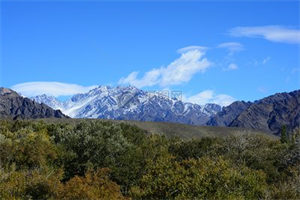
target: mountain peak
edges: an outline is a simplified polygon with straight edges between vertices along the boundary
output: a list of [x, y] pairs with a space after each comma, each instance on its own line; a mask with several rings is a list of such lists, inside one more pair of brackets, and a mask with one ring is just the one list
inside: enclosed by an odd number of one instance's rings
[[11, 94], [18, 95], [16, 92], [8, 88], [0, 87], [0, 95], [6, 95]]
[[35, 97], [34, 100], [48, 105], [53, 108], [62, 110], [66, 114], [72, 117], [79, 118], [94, 118], [117, 119], [135, 120], [144, 121], [160, 121], [175, 122], [200, 125], [205, 123], [211, 116], [221, 110], [221, 106], [214, 104], [210, 104], [205, 107], [195, 104], [183, 102], [177, 99], [171, 99], [169, 96], [159, 92], [150, 92], [144, 91], [133, 86], [121, 86], [113, 87], [100, 85], [86, 93], [74, 95], [71, 99], [64, 102], [61, 102], [57, 99], [41, 97]]
[[27, 98], [21, 96], [14, 91], [10, 89], [4, 88], [0, 88], [0, 118], [19, 119], [43, 118], [53, 118], [51, 117], [59, 118], [63, 118], [68, 117], [61, 113], [63, 112], [58, 110], [54, 110], [50, 107], [44, 104], [40, 104]]
[[211, 118], [207, 123], [207, 125], [218, 126], [222, 126], [241, 127], [243, 128], [259, 130], [276, 134], [279, 134], [282, 126], [285, 125], [289, 131], [290, 131], [300, 126], [300, 90], [290, 92], [278, 93], [253, 102], [237, 101], [228, 106], [223, 108], [221, 112]]

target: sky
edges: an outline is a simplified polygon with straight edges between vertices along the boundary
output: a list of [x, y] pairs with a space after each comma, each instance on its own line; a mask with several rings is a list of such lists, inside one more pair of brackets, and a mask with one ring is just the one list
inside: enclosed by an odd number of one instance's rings
[[182, 92], [184, 100], [199, 104], [212, 103], [226, 105], [236, 100], [253, 101], [280, 92], [287, 92], [300, 89], [300, 1], [152, 1], [79, 1], [31, 1], [19, 0], [17, 1], [1, 1], [1, 44], [0, 86], [11, 88], [26, 96], [45, 94], [62, 97], [85, 92], [99, 85], [124, 86], [130, 85], [149, 91], [158, 91], [165, 90]]

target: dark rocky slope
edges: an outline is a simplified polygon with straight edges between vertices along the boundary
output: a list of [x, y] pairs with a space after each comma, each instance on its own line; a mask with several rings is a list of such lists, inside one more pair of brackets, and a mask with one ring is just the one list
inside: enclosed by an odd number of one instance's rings
[[27, 98], [25, 98], [21, 96], [14, 91], [9, 89], [0, 87], [0, 118], [11, 119], [25, 119], [48, 118], [66, 118], [67, 116], [62, 113], [62, 112], [58, 110], [54, 110], [48, 106], [44, 104], [40, 104], [33, 101]]
[[207, 125], [212, 126], [229, 126], [234, 119], [238, 116], [252, 104], [251, 102], [237, 101], [235, 102], [234, 102], [230, 105], [222, 108], [222, 111], [219, 112], [214, 116], [207, 122]]
[[290, 131], [300, 126], [300, 90], [298, 90], [288, 93], [278, 93], [274, 95], [267, 97], [252, 104], [247, 109], [240, 113], [238, 117], [232, 121], [229, 125], [231, 127], [237, 127], [248, 128], [270, 132], [277, 134], [280, 133], [281, 128], [285, 125], [289, 131]]
[[256, 101], [253, 103], [249, 102], [239, 101], [235, 102], [228, 106], [223, 108], [221, 112], [218, 113], [210, 119], [207, 123], [207, 125], [212, 126], [219, 126], [238, 127], [257, 130], [263, 131], [275, 134], [279, 134], [282, 127], [286, 126], [288, 131], [291, 131], [296, 128], [300, 126], [300, 90], [298, 90], [288, 93], [278, 93], [260, 100]]

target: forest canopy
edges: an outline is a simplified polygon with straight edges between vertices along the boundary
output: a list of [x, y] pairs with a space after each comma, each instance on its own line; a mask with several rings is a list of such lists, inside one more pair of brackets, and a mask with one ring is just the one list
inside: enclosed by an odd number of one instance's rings
[[254, 134], [235, 135], [223, 137], [204, 137], [200, 139], [185, 140], [178, 138], [168, 138], [162, 135], [146, 134], [146, 131], [135, 126], [124, 123], [114, 123], [109, 121], [93, 120], [84, 120], [79, 123], [67, 123], [35, 121], [9, 121], [1, 120], [0, 125], [0, 199], [300, 199], [300, 168], [300, 130], [295, 130], [291, 137], [286, 137], [280, 140], [266, 135]]

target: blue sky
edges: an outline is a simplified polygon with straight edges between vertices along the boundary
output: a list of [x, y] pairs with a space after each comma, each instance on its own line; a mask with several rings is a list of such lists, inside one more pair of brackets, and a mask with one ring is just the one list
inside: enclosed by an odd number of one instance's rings
[[56, 96], [73, 94], [86, 91], [96, 85], [133, 85], [146, 90], [160, 90], [165, 89], [182, 91], [186, 100], [198, 103], [230, 101], [235, 100], [255, 100], [279, 92], [296, 90], [300, 88], [300, 26], [299, 1], [225, 1], [211, 1], [171, 2], [149, 1], [145, 2], [63, 1], [46, 2], [38, 1], [2, 1], [1, 6], [1, 49], [0, 86], [13, 88], [28, 96], [43, 93], [51, 94]]

